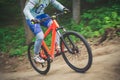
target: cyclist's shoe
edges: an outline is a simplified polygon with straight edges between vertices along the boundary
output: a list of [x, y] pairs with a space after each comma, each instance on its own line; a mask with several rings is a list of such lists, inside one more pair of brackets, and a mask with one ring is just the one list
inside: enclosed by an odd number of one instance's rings
[[[55, 56], [55, 57], [61, 55], [61, 50], [59, 46], [57, 46], [55, 50], [56, 51]], [[67, 52], [68, 51], [67, 48], [66, 49], [65, 47], [63, 52]]]
[[64, 48], [64, 52], [67, 52], [68, 51], [67, 48]]
[[44, 63], [46, 61], [39, 56], [40, 55], [35, 55], [34, 58], [35, 62], [38, 63]]
[[59, 46], [57, 46], [55, 50], [56, 51], [55, 56], [55, 57], [61, 55], [61, 51]]

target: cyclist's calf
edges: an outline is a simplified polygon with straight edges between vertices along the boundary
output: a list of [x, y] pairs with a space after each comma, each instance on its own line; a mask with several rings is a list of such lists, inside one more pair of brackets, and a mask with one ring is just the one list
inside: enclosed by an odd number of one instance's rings
[[44, 39], [44, 35], [42, 31], [40, 32], [36, 35], [36, 40], [34, 46], [34, 50], [35, 54], [39, 54], [39, 51], [41, 47], [42, 41]]

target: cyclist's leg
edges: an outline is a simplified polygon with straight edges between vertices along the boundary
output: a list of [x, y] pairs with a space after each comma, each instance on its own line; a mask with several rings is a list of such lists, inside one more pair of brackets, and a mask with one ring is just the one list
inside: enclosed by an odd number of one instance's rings
[[42, 31], [40, 31], [40, 32], [36, 34], [36, 40], [34, 46], [34, 51], [37, 56], [39, 53], [40, 47], [41, 49], [42, 40], [44, 39], [44, 35]]
[[[29, 20], [27, 20], [27, 24], [28, 24], [31, 30], [34, 34], [36, 37], [36, 42], [35, 40], [34, 48], [35, 58], [37, 62], [45, 62], [39, 57], [39, 53], [41, 46], [42, 40], [44, 39], [44, 35], [41, 28], [40, 24], [31, 24], [31, 21]], [[39, 59], [38, 60], [38, 58], [39, 58]]]

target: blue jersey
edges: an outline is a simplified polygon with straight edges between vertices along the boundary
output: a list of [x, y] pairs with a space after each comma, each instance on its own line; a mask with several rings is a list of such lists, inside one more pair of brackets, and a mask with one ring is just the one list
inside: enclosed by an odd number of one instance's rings
[[61, 11], [63, 10], [64, 6], [57, 1], [55, 0], [29, 0], [26, 4], [24, 10], [23, 11], [26, 18], [27, 19], [31, 20], [36, 18], [35, 17], [39, 15], [44, 14], [44, 11], [47, 6], [51, 3], [54, 7]]

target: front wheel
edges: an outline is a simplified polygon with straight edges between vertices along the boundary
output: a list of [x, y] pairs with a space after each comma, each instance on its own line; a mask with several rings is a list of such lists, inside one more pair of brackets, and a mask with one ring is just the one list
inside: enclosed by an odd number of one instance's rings
[[80, 73], [85, 72], [91, 67], [92, 61], [92, 53], [91, 49], [89, 45], [85, 39], [85, 38], [81, 36], [81, 35], [76, 32], [72, 31], [68, 32], [67, 32], [64, 34], [63, 35], [61, 38], [61, 47], [62, 55], [65, 61], [68, 65], [68, 66], [77, 72], [82, 72]]
[[41, 63], [36, 63], [34, 60], [34, 42], [32, 42], [28, 47], [28, 57], [30, 62], [32, 66], [38, 73], [43, 74], [47, 74], [50, 68], [50, 59], [48, 55], [47, 54], [46, 49], [45, 51], [44, 47], [41, 46], [40, 55], [42, 51], [43, 53], [44, 51], [44, 53], [47, 57], [48, 58], [43, 60], [45, 60], [45, 63], [39, 64]]

